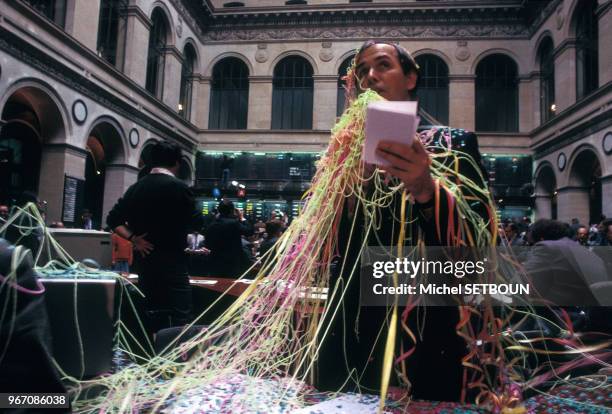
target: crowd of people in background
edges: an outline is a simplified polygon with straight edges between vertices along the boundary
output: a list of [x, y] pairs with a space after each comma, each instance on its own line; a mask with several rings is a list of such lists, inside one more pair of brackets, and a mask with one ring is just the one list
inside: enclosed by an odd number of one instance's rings
[[[238, 277], [250, 269], [253, 276], [261, 263], [261, 259], [275, 244], [289, 224], [289, 217], [280, 210], [273, 211], [265, 221], [251, 216], [246, 216], [228, 200], [222, 200], [217, 208], [204, 218], [204, 226], [188, 235], [185, 252], [190, 258], [194, 274], [227, 277]], [[531, 246], [541, 240], [533, 237], [533, 227], [539, 222], [545, 229], [544, 240], [570, 239], [582, 246], [590, 248], [604, 246], [612, 246], [612, 219], [602, 216], [599, 223], [582, 224], [578, 218], [573, 218], [569, 223], [555, 220], [539, 220], [533, 223], [529, 217], [517, 217], [504, 219], [500, 222], [498, 244], [503, 243], [512, 247]], [[112, 269], [122, 273], [129, 273], [132, 262], [131, 243], [113, 234], [112, 241]], [[29, 201], [38, 205], [40, 212], [44, 214], [43, 206], [33, 193], [27, 192], [12, 206], [0, 203], [0, 226], [10, 217], [12, 209], [24, 205]], [[92, 229], [89, 209], [84, 209], [79, 221], [82, 229]], [[48, 225], [52, 228], [64, 228], [63, 222], [53, 222]]]
[[218, 208], [205, 218], [205, 225], [201, 230], [193, 232], [188, 235], [186, 253], [191, 257], [190, 266], [193, 274], [226, 277], [238, 277], [249, 270], [247, 276], [253, 276], [261, 264], [261, 259], [276, 243], [288, 225], [287, 215], [280, 211], [274, 211], [267, 221], [247, 217], [228, 200], [222, 200], [219, 204]]
[[[599, 224], [584, 225], [575, 217], [570, 223], [549, 219], [539, 219], [533, 223], [526, 217], [502, 221], [499, 228], [499, 244], [511, 247], [514, 255], [519, 261], [534, 291], [542, 298], [564, 308], [575, 329], [598, 331], [609, 331], [612, 327], [612, 321], [609, 317], [609, 308], [612, 304], [612, 248], [612, 219], [601, 217]], [[539, 327], [546, 331], [554, 327], [541, 322]]]
[[[563, 232], [564, 237], [570, 238], [581, 245], [590, 247], [605, 246], [612, 246], [612, 218], [607, 218], [603, 215], [599, 223], [592, 223], [589, 225], [581, 223], [578, 218], [573, 218], [570, 223], [555, 220], [556, 226], [560, 226], [564, 229]], [[517, 217], [502, 220], [499, 227], [500, 243], [503, 239], [509, 246], [530, 246], [534, 244], [538, 241], [530, 237], [530, 230], [534, 224], [529, 217]]]
[[[260, 264], [261, 257], [272, 248], [289, 224], [289, 216], [280, 210], [273, 211], [265, 221], [251, 216], [246, 216], [228, 200], [222, 200], [217, 208], [204, 218], [204, 226], [188, 235], [185, 252], [193, 265], [195, 274], [203, 276], [208, 275], [231, 277], [237, 277], [253, 266], [253, 275]], [[111, 237], [112, 251], [112, 270], [124, 274], [130, 273], [133, 260], [132, 243], [113, 233]], [[18, 207], [23, 207], [29, 201], [37, 205], [44, 220], [44, 207], [34, 193], [26, 192], [11, 205], [0, 204], [0, 227], [5, 223]], [[90, 210], [84, 208], [76, 224], [82, 229], [94, 230]], [[64, 222], [47, 223], [49, 228], [64, 228]], [[42, 240], [36, 240], [30, 247], [36, 248]], [[37, 239], [43, 235], [36, 233]], [[28, 240], [19, 240], [22, 244]], [[101, 230], [110, 231], [109, 227]]]

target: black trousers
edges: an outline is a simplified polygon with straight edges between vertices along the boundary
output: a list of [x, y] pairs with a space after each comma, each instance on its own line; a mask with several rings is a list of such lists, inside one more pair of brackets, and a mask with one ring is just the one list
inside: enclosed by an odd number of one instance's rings
[[165, 271], [162, 269], [151, 269], [144, 268], [139, 275], [139, 287], [145, 295], [145, 306], [147, 314], [147, 321], [146, 325], [149, 333], [154, 333], [162, 329], [171, 327], [184, 325], [192, 321], [192, 293], [187, 272], [183, 271], [179, 272], [174, 269], [169, 269]]
[[[380, 392], [385, 343], [387, 338], [389, 318], [387, 308], [381, 307], [359, 306], [359, 279], [354, 279], [348, 289], [346, 295], [336, 316], [331, 322], [330, 330], [321, 347], [318, 360], [315, 387], [322, 391], [360, 391], [364, 393], [376, 393]], [[408, 319], [407, 324], [418, 339], [414, 345], [398, 323], [395, 356], [399, 355], [400, 345], [404, 345], [404, 352], [415, 346], [415, 352], [406, 360], [407, 376], [412, 385], [411, 394], [413, 398], [440, 401], [458, 401], [461, 395], [462, 371], [461, 359], [467, 352], [466, 343], [454, 331], [459, 318], [457, 307], [429, 307], [421, 316], [415, 308]], [[397, 373], [392, 372], [391, 385], [400, 386]], [[418, 332], [421, 326], [423, 335], [420, 339]], [[400, 315], [404, 308], [399, 308]], [[394, 363], [394, 369], [399, 368]], [[333, 302], [327, 306], [334, 306]]]

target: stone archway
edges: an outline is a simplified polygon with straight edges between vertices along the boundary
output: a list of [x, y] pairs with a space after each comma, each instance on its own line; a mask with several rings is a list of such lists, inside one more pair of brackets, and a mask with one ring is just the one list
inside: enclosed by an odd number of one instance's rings
[[569, 221], [573, 218], [578, 218], [582, 224], [598, 223], [600, 221], [602, 212], [602, 184], [601, 182], [602, 170], [601, 164], [595, 151], [590, 148], [584, 148], [576, 153], [570, 165], [568, 186], [563, 190], [564, 196], [562, 201], [563, 214], [560, 214], [560, 219]]
[[122, 191], [123, 187], [117, 185], [114, 175], [111, 170], [115, 165], [120, 165], [125, 161], [124, 138], [120, 127], [111, 119], [102, 119], [95, 122], [88, 136], [86, 144], [87, 156], [85, 166], [85, 182], [83, 208], [88, 210], [92, 215], [94, 229], [104, 228], [104, 215], [121, 194], [114, 194]]
[[535, 185], [535, 191], [534, 195], [535, 199], [535, 207], [536, 219], [544, 218], [551, 219], [557, 219], [557, 201], [556, 180], [554, 171], [551, 165], [547, 163], [542, 166], [536, 174]]
[[6, 123], [0, 132], [0, 203], [11, 202], [24, 191], [30, 191], [37, 194], [40, 199], [45, 201], [47, 206], [46, 216], [52, 220], [59, 219], [61, 212], [63, 182], [68, 155], [65, 148], [60, 148], [66, 137], [66, 128], [62, 111], [52, 96], [41, 88], [28, 83], [12, 92], [5, 102], [0, 118]]

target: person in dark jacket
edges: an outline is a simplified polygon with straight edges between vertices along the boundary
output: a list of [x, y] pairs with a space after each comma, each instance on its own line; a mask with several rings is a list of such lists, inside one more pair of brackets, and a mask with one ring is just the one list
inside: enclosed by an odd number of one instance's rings
[[263, 256], [269, 249], [273, 247], [282, 234], [283, 223], [278, 220], [271, 220], [265, 223], [266, 233], [266, 237], [262, 243], [260, 249], [260, 256]]
[[[18, 263], [16, 269], [12, 269], [12, 260], [15, 255], [20, 256], [23, 252], [22, 248], [13, 246], [3, 239], [0, 239], [0, 306], [8, 310], [0, 319], [0, 392], [9, 392], [14, 394], [31, 393], [66, 393], [52, 359], [50, 332], [43, 287], [37, 279], [33, 266], [32, 254], [28, 251]], [[30, 409], [6, 409], [7, 413], [27, 413]], [[51, 412], [67, 412], [71, 410], [67, 409], [48, 410]], [[6, 275], [10, 274], [14, 270], [14, 278], [8, 279]]]
[[[539, 292], [543, 299], [551, 301], [554, 305], [567, 306], [593, 306], [599, 304], [590, 286], [598, 283], [611, 281], [607, 274], [604, 261], [595, 253], [585, 248], [575, 241], [567, 237], [567, 224], [558, 221], [547, 219], [540, 219], [534, 223], [530, 233], [530, 237], [534, 244], [527, 257], [524, 266], [533, 287]], [[611, 303], [600, 303], [607, 306]]]
[[250, 236], [253, 232], [252, 226], [243, 218], [241, 213], [235, 209], [234, 204], [229, 200], [223, 199], [218, 206], [219, 215], [210, 226], [207, 231], [205, 239], [205, 247], [210, 250], [209, 263], [209, 271], [211, 276], [234, 278], [241, 276], [252, 264], [244, 251], [242, 243], [242, 236]]
[[151, 153], [151, 172], [131, 186], [108, 214], [107, 222], [116, 234], [132, 242], [135, 251], [134, 264], [139, 276], [139, 287], [146, 296], [146, 304], [150, 317], [150, 330], [155, 331], [171, 326], [183, 325], [191, 319], [191, 291], [187, 271], [187, 262], [184, 250], [187, 246], [187, 234], [193, 229], [201, 227], [201, 214], [197, 211], [193, 194], [186, 184], [176, 178], [181, 157], [180, 148], [174, 144], [160, 142], [153, 147]]
[[[330, 290], [337, 284], [342, 287], [348, 284], [342, 303], [321, 346], [318, 362], [319, 371], [314, 385], [321, 390], [344, 390], [376, 393], [380, 391], [384, 345], [388, 324], [388, 308], [360, 306], [360, 292], [359, 275], [346, 271], [341, 274], [331, 275]], [[421, 331], [423, 335], [417, 341], [413, 355], [408, 360], [408, 377], [412, 385], [410, 392], [414, 398], [451, 401], [460, 399], [462, 379], [461, 358], [466, 355], [466, 343], [455, 333], [459, 317], [457, 307], [447, 308], [428, 308], [423, 330], [419, 330], [415, 311], [406, 322], [414, 333]], [[401, 181], [414, 202], [411, 207], [413, 220], [405, 234], [421, 234], [421, 239], [428, 246], [442, 246], [450, 244], [447, 238], [450, 220], [457, 220], [457, 212], [451, 201], [454, 197], [442, 187], [436, 188], [430, 169], [430, 154], [418, 138], [411, 144], [380, 141], [376, 153], [388, 162], [386, 172]], [[407, 51], [399, 45], [369, 41], [363, 44], [356, 57], [355, 75], [361, 91], [370, 88], [387, 100], [396, 101], [414, 100], [418, 77], [418, 66]], [[443, 144], [448, 137], [453, 150], [462, 152], [474, 162], [459, 159], [458, 171], [485, 190], [484, 175], [476, 135], [465, 130], [428, 126], [423, 133], [430, 135], [433, 144]], [[378, 226], [367, 240], [370, 246], [396, 246], [399, 229], [397, 219], [400, 209], [401, 197], [395, 197], [393, 204], [383, 211]], [[363, 238], [350, 230], [353, 220], [345, 210], [340, 228], [339, 252], [347, 257], [340, 257], [339, 262], [346, 261], [345, 269], [353, 269], [352, 263], [358, 260]], [[463, 196], [473, 197], [471, 208], [488, 222], [487, 201], [463, 188]], [[441, 162], [453, 169], [454, 160], [448, 157]], [[397, 341], [412, 347], [405, 335]], [[391, 384], [400, 385], [398, 377], [392, 375]], [[405, 245], [409, 246], [417, 240], [405, 239]], [[337, 305], [333, 301], [325, 306], [333, 308]], [[357, 228], [365, 222], [358, 217]], [[435, 199], [440, 201], [436, 215]], [[398, 335], [402, 336], [402, 329], [398, 324]], [[363, 211], [354, 213], [363, 217]]]

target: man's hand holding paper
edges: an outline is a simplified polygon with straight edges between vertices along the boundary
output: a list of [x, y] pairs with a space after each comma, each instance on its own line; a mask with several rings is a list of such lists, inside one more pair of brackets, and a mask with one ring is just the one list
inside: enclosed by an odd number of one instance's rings
[[431, 160], [421, 141], [415, 137], [419, 120], [416, 113], [417, 109], [416, 102], [412, 101], [396, 102], [383, 101], [369, 104], [366, 119], [366, 136], [364, 154], [365, 163], [374, 163], [385, 169], [388, 173], [400, 179], [404, 184], [407, 190], [418, 203], [426, 203], [431, 200], [434, 194], [435, 186], [430, 171]]

